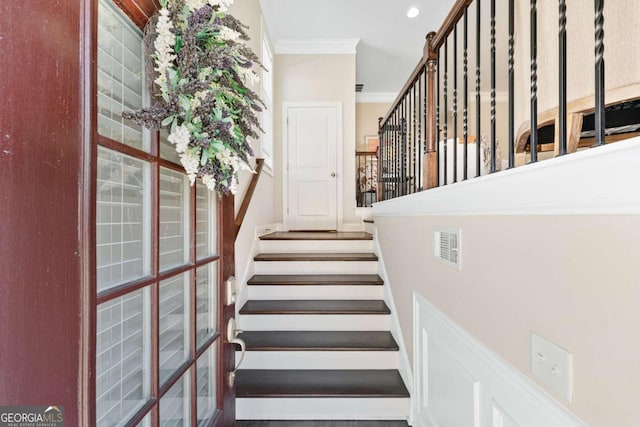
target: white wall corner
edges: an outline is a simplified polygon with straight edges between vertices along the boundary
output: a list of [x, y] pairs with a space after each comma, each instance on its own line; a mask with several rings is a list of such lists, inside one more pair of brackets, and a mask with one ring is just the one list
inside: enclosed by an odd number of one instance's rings
[[357, 46], [360, 40], [356, 38], [349, 38], [345, 39], [282, 39], [277, 42], [275, 46], [275, 54], [356, 54]]
[[[410, 394], [410, 397], [413, 402], [414, 396], [413, 389], [414, 391], [413, 371], [409, 360], [406, 346], [398, 318], [398, 311], [394, 301], [390, 281], [387, 274], [379, 242], [374, 227], [374, 236], [373, 240], [374, 246], [374, 252], [378, 258], [378, 274], [384, 282], [383, 289], [383, 299], [391, 311], [390, 322], [390, 330], [399, 347], [398, 356], [398, 369]], [[410, 416], [413, 414], [410, 411]], [[413, 423], [409, 422], [410, 426]]]
[[392, 103], [395, 99], [399, 93], [393, 92], [361, 92], [356, 94], [356, 103]]

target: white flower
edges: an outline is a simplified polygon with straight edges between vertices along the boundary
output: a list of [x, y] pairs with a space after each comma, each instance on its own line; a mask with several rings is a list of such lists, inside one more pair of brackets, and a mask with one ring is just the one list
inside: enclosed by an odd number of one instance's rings
[[220, 35], [218, 36], [222, 39], [232, 41], [236, 41], [240, 40], [240, 33], [227, 27], [221, 26], [219, 32], [220, 30]]
[[166, 73], [168, 69], [172, 67], [173, 62], [176, 58], [174, 47], [176, 39], [174, 34], [171, 31], [173, 27], [173, 23], [169, 18], [169, 12], [167, 8], [162, 8], [159, 14], [159, 18], [156, 25], [156, 30], [157, 36], [154, 44], [156, 57], [154, 69], [159, 75], [155, 82], [165, 93], [167, 89]]
[[191, 152], [187, 152], [180, 154], [180, 159], [181, 163], [184, 167], [190, 181], [191, 185], [193, 185], [200, 165], [200, 148]]
[[214, 191], [216, 183], [216, 181], [213, 175], [206, 175], [202, 177], [203, 184], [204, 183], [210, 191]]
[[194, 12], [193, 11], [201, 8], [210, 2], [207, 0], [187, 0], [186, 4], [188, 7], [190, 12]]
[[179, 125], [168, 137], [168, 141], [176, 146], [176, 151], [179, 153], [184, 153], [188, 147], [191, 135], [189, 131], [185, 125]]
[[245, 84], [245, 85], [249, 85], [254, 86], [259, 82], [259, 76], [250, 68], [239, 67], [239, 74]]

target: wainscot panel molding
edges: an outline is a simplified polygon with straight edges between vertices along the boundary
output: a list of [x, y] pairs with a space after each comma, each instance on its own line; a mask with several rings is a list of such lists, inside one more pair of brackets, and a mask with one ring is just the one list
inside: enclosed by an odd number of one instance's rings
[[413, 304], [414, 314], [414, 384], [412, 396], [412, 418], [414, 427], [444, 427], [456, 425], [474, 427], [488, 426], [517, 427], [586, 427], [585, 423], [576, 417], [539, 387], [448, 318], [419, 294], [414, 292]]

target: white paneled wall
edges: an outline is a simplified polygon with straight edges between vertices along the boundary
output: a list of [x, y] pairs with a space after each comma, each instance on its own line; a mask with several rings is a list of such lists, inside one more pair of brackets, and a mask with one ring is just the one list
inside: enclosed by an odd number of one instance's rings
[[540, 388], [441, 313], [419, 294], [414, 293], [414, 386], [412, 416], [414, 427], [580, 427], [587, 426]]

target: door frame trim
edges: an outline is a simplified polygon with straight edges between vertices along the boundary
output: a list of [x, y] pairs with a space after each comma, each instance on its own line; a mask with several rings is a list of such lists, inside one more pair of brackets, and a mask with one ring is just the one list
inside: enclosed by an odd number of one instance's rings
[[336, 197], [337, 223], [336, 225], [337, 231], [341, 231], [343, 227], [343, 188], [344, 184], [343, 143], [343, 102], [335, 101], [337, 102], [282, 102], [282, 192], [283, 223], [285, 232], [289, 230], [289, 215], [287, 211], [289, 201], [288, 186], [289, 175], [287, 166], [288, 160], [288, 111], [291, 108], [316, 107], [331, 107], [336, 109], [337, 115], [336, 130], [337, 128], [336, 155], [336, 162], [337, 184]]

